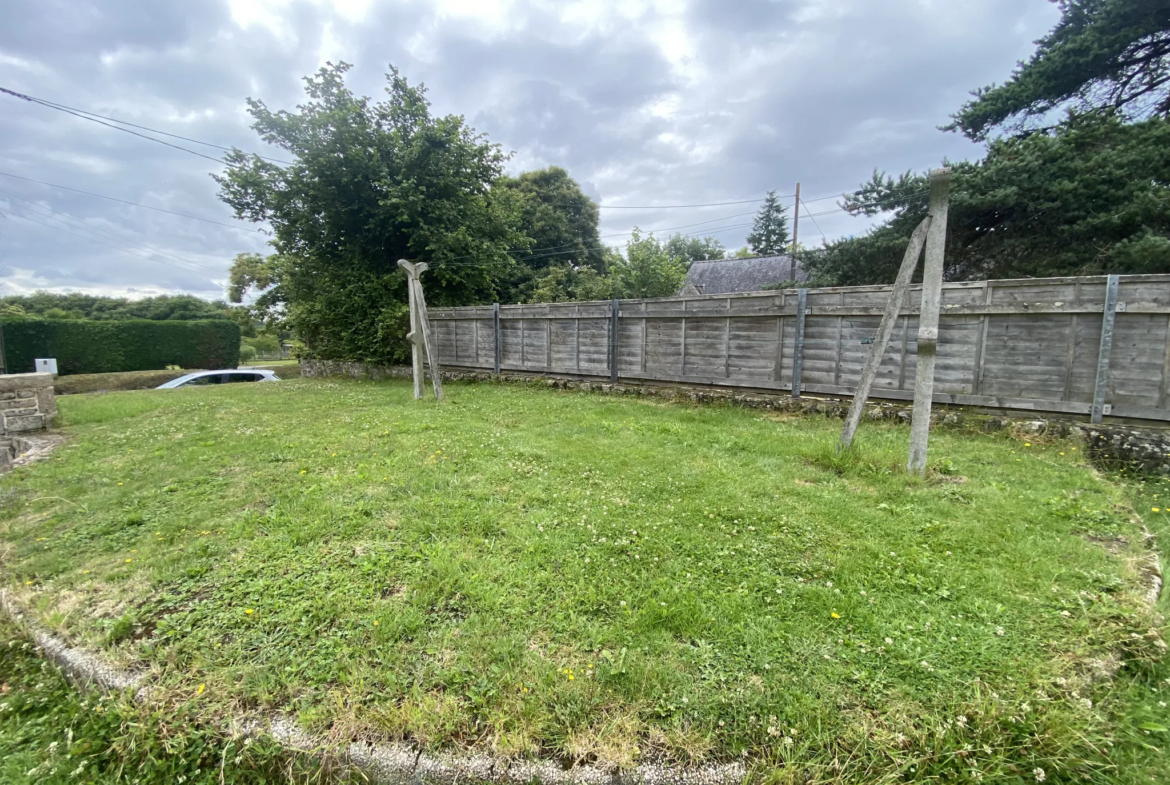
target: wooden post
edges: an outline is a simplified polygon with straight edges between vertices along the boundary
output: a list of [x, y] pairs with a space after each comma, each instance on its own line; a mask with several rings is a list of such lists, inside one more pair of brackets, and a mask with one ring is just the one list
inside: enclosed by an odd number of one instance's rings
[[808, 289], [803, 288], [798, 289], [797, 310], [795, 322], [795, 329], [791, 397], [796, 398], [801, 397], [802, 385], [803, 353]]
[[408, 336], [412, 344], [412, 352], [415, 398], [422, 398], [424, 383], [421, 355], [425, 354], [429, 366], [436, 400], [443, 401], [443, 393], [441, 383], [441, 371], [437, 358], [437, 349], [431, 339], [429, 322], [426, 310], [425, 298], [419, 276], [429, 268], [426, 263], [413, 264], [405, 260], [399, 260], [398, 264], [408, 273], [408, 297], [410, 305], [412, 329]]
[[414, 398], [419, 399], [423, 398], [424, 382], [424, 377], [422, 353], [420, 345], [420, 332], [418, 327], [416, 297], [413, 282], [413, 266], [405, 260], [399, 260], [399, 265], [407, 271], [408, 277], [407, 281], [410, 331], [407, 336], [407, 340], [412, 344], [412, 371]]
[[795, 281], [796, 271], [796, 256], [798, 241], [798, 234], [799, 224], [801, 183], [796, 183], [794, 217], [793, 223], [792, 246], [789, 261], [789, 280]]
[[909, 472], [924, 475], [926, 467], [938, 337], [938, 330], [951, 180], [951, 169], [945, 168], [931, 172], [931, 185], [929, 215], [931, 222], [928, 228], [925, 246], [925, 259], [917, 350], [917, 362], [908, 465]]
[[1091, 411], [1091, 423], [1100, 423], [1105, 413], [1105, 400], [1107, 392], [1111, 351], [1113, 340], [1115, 317], [1118, 299], [1119, 275], [1109, 275], [1107, 279], [1105, 300], [1100, 340], [1100, 345], [1093, 403]]
[[500, 304], [497, 302], [493, 304], [494, 347], [494, 353], [493, 372], [498, 376], [501, 372], [501, 332], [500, 309]]
[[619, 324], [619, 312], [620, 304], [618, 299], [614, 298], [611, 303], [610, 353], [611, 354], [610, 373], [610, 380], [612, 384], [618, 382]]
[[867, 357], [838, 446], [838, 451], [846, 449], [851, 445], [860, 422], [866, 401], [897, 322], [899, 311], [907, 295], [931, 222], [929, 215], [920, 223], [911, 236], [908, 247], [881, 320], [878, 331]]

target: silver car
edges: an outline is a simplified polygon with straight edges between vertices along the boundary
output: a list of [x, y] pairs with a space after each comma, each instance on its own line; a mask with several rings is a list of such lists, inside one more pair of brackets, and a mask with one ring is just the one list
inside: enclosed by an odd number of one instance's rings
[[235, 369], [229, 370], [201, 371], [188, 374], [162, 384], [155, 389], [169, 389], [181, 387], [209, 385], [242, 382], [274, 382], [279, 380], [274, 371], [259, 369]]

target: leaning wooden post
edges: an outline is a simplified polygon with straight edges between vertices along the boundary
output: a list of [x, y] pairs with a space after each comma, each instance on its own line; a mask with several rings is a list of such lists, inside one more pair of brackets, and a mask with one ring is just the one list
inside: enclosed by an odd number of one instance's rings
[[951, 169], [945, 168], [931, 172], [931, 182], [929, 216], [931, 220], [925, 243], [925, 260], [917, 348], [917, 361], [908, 466], [908, 471], [921, 475], [925, 474], [927, 459], [930, 422], [938, 339], [938, 330], [951, 180]]
[[412, 276], [413, 266], [405, 260], [399, 260], [399, 264], [407, 273], [408, 277], [407, 281], [410, 331], [407, 335], [407, 340], [411, 343], [412, 353], [412, 371], [414, 394], [414, 399], [421, 399], [423, 395], [423, 389], [424, 383], [422, 354], [419, 343], [419, 333], [416, 316], [417, 312], [415, 297], [415, 292], [412, 282]]
[[430, 337], [430, 330], [425, 301], [419, 276], [429, 268], [426, 263], [413, 264], [405, 260], [399, 260], [397, 264], [405, 270], [408, 276], [408, 298], [410, 306], [411, 330], [407, 337], [412, 342], [412, 354], [415, 398], [422, 398], [424, 386], [423, 355], [425, 354], [430, 370], [436, 400], [442, 400], [441, 373], [437, 358], [437, 351]]
[[[441, 382], [441, 370], [438, 360], [438, 348], [431, 339], [429, 320], [426, 307], [425, 298], [420, 280], [416, 277], [412, 282], [415, 289], [415, 295], [419, 325], [421, 329], [424, 350], [431, 375], [434, 392], [436, 400], [442, 401], [444, 397]], [[418, 264], [417, 274], [421, 274], [426, 268], [427, 264]]]
[[839, 452], [850, 447], [861, 419], [866, 402], [898, 318], [899, 312], [908, 292], [932, 219], [928, 216], [918, 226], [912, 234], [901, 266], [881, 320], [879, 328], [866, 360], [838, 446]]

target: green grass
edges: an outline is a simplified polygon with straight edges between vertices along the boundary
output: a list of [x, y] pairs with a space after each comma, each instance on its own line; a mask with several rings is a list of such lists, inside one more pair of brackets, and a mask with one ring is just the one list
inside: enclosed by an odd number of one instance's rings
[[[172, 700], [192, 701], [204, 718], [251, 710], [292, 710], [306, 726], [337, 738], [408, 739], [428, 749], [469, 746], [511, 756], [547, 755], [623, 766], [649, 759], [688, 763], [748, 758], [770, 782], [1036, 781], [1139, 782], [1162, 765], [1167, 719], [1159, 620], [1137, 601], [1137, 560], [1143, 553], [1141, 522], [1130, 503], [1131, 489], [1087, 468], [1076, 445], [937, 431], [931, 444], [935, 468], [925, 482], [904, 475], [906, 428], [866, 424], [859, 450], [840, 458], [832, 452], [840, 422], [498, 385], [449, 385], [446, 405], [411, 400], [408, 382], [303, 381], [60, 400], [70, 442], [53, 458], [0, 479], [3, 572], [47, 625], [111, 658], [152, 672]], [[1124, 662], [1117, 681], [1094, 677], [1114, 655]]]
[[249, 739], [233, 738], [201, 715], [197, 702], [189, 700], [144, 709], [122, 695], [108, 695], [72, 687], [55, 668], [35, 655], [35, 647], [7, 622], [0, 622], [0, 781], [7, 785], [57, 785], [135, 783], [139, 785], [214, 785], [293, 782], [358, 781], [349, 770], [324, 765], [310, 755], [290, 753], [265, 736]]

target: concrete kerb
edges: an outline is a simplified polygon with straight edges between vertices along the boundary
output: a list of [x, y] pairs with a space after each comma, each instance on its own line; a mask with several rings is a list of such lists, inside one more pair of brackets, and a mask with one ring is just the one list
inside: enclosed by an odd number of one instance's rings
[[[232, 737], [258, 737], [265, 734], [287, 749], [308, 754], [335, 754], [343, 762], [363, 770], [373, 782], [394, 785], [425, 783], [444, 785], [479, 781], [515, 785], [538, 783], [545, 785], [737, 785], [743, 782], [749, 770], [743, 763], [715, 764], [693, 769], [677, 769], [647, 762], [629, 770], [615, 771], [591, 765], [565, 767], [552, 760], [509, 760], [471, 753], [424, 753], [404, 743], [352, 743], [339, 750], [324, 737], [310, 734], [284, 715], [231, 718], [226, 729]], [[135, 701], [146, 703], [152, 694], [146, 675], [119, 669], [94, 654], [71, 646], [39, 625], [7, 590], [0, 590], [0, 610], [32, 639], [44, 657], [57, 665], [73, 684], [96, 687], [108, 693], [135, 689]]]

